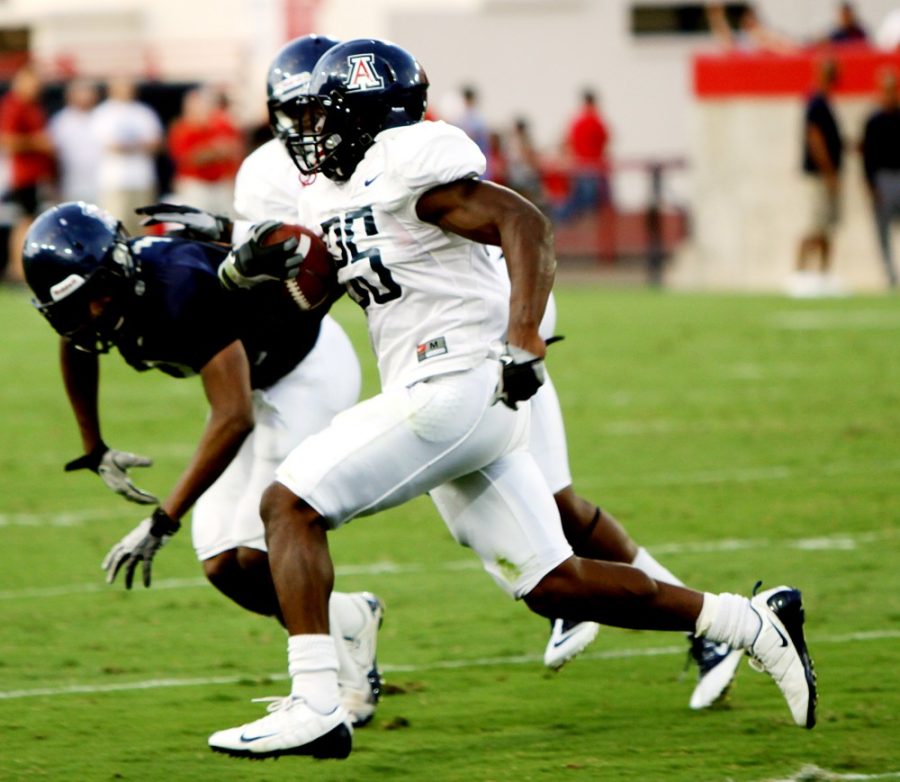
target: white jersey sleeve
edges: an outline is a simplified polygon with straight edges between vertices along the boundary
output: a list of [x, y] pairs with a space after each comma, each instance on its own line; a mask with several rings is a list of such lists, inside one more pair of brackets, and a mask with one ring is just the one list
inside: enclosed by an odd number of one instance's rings
[[233, 243], [238, 244], [244, 239], [252, 224], [271, 219], [292, 222], [297, 222], [297, 203], [302, 187], [298, 171], [281, 143], [276, 139], [272, 139], [258, 148], [244, 160], [236, 176], [234, 202], [234, 208], [237, 218], [232, 238]]
[[388, 165], [395, 165], [396, 178], [406, 189], [409, 197], [415, 201], [426, 191], [440, 185], [463, 179], [480, 177], [486, 171], [486, 159], [475, 143], [460, 129], [442, 122], [414, 125], [417, 130], [418, 140], [414, 135], [410, 143], [397, 148], [393, 155], [396, 161], [388, 160]]

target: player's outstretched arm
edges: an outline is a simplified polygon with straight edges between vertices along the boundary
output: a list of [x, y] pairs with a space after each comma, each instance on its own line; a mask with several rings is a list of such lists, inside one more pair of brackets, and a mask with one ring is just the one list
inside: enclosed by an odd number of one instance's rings
[[65, 389], [79, 429], [85, 454], [64, 465], [67, 472], [88, 469], [98, 474], [110, 489], [131, 501], [140, 504], [154, 504], [159, 501], [155, 496], [135, 486], [128, 476], [128, 468], [149, 466], [153, 463], [149, 458], [109, 448], [102, 439], [98, 406], [99, 362], [97, 355], [79, 350], [66, 338], [60, 340], [60, 362]]
[[477, 242], [502, 246], [511, 279], [510, 316], [508, 335], [509, 344], [541, 358], [545, 355], [545, 345], [537, 332], [552, 285], [556, 267], [552, 229], [548, 219], [528, 201], [513, 191], [493, 183], [470, 179], [466, 179], [437, 187], [423, 194], [417, 202], [417, 213], [420, 219]]
[[205, 393], [210, 406], [210, 413], [192, 459], [161, 506], [172, 519], [179, 520], [222, 473], [237, 453], [244, 440], [254, 428], [249, 362], [242, 344], [236, 340], [221, 350], [204, 365], [200, 373]]
[[127, 589], [131, 588], [136, 569], [140, 563], [144, 587], [150, 587], [153, 561], [157, 553], [180, 528], [180, 519], [201, 495], [222, 473], [235, 456], [244, 440], [254, 426], [249, 364], [242, 344], [236, 340], [216, 354], [201, 370], [201, 376], [210, 408], [210, 414], [193, 457], [171, 492], [150, 517], [144, 520], [110, 549], [101, 566], [107, 573], [107, 583], [113, 583], [120, 570], [124, 572], [124, 584]]

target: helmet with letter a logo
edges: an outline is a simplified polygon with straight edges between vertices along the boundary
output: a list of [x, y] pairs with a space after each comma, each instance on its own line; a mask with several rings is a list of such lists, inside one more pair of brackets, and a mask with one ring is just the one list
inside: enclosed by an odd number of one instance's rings
[[377, 135], [384, 129], [413, 124], [422, 120], [426, 107], [428, 80], [423, 68], [409, 52], [390, 42], [374, 39], [357, 39], [332, 47], [315, 66], [306, 99], [307, 112], [303, 120], [300, 143], [288, 142], [289, 152], [301, 171], [308, 174], [320, 171], [331, 180], [343, 181], [349, 178]]

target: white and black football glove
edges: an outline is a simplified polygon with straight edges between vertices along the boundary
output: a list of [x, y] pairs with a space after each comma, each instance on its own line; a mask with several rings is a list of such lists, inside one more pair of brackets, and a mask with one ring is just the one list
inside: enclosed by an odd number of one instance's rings
[[129, 468], [152, 466], [151, 458], [112, 449], [101, 442], [91, 452], [71, 461], [64, 466], [66, 472], [88, 469], [99, 475], [106, 485], [114, 492], [137, 504], [155, 504], [160, 501], [152, 494], [135, 486], [130, 479], [127, 472]]
[[218, 268], [218, 275], [221, 283], [226, 289], [251, 288], [266, 281], [282, 281], [294, 278], [298, 275], [300, 267], [309, 249], [309, 238], [290, 236], [282, 241], [269, 244], [265, 243], [266, 238], [274, 231], [285, 225], [281, 221], [268, 220], [253, 226], [247, 239], [240, 245], [232, 250]]
[[[499, 401], [515, 411], [518, 407], [518, 403], [529, 399], [536, 394], [546, 378], [544, 360], [529, 351], [507, 343], [504, 353], [500, 355], [501, 369], [501, 377], [494, 395], [493, 404]], [[545, 342], [548, 346], [564, 338], [559, 336], [553, 336]]]
[[233, 222], [225, 216], [213, 214], [197, 208], [188, 206], [162, 202], [136, 208], [135, 213], [144, 216], [141, 225], [148, 226], [171, 223], [177, 224], [182, 227], [171, 231], [170, 235], [182, 238], [203, 241], [230, 243], [233, 229]]
[[104, 559], [101, 566], [106, 573], [106, 582], [112, 585], [120, 569], [124, 568], [124, 581], [126, 589], [132, 589], [133, 579], [138, 563], [142, 563], [142, 579], [145, 587], [150, 587], [152, 563], [156, 554], [180, 528], [180, 522], [172, 519], [161, 508], [157, 508], [151, 517], [144, 520], [134, 529], [113, 546]]

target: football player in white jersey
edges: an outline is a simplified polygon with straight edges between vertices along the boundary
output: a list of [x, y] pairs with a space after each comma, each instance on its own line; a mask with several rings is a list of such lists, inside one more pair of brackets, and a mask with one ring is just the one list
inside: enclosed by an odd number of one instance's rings
[[[621, 562], [637, 567], [655, 579], [677, 585], [683, 584], [644, 548], [637, 545], [613, 516], [575, 493], [569, 469], [565, 431], [558, 398], [549, 376], [532, 401], [532, 421], [528, 446], [552, 492], [561, 516], [564, 533], [577, 554], [590, 558]], [[286, 222], [297, 221], [298, 202], [315, 198], [315, 178], [300, 178], [287, 153], [284, 143], [291, 130], [291, 120], [282, 110], [307, 85], [308, 77], [298, 63], [308, 64], [307, 48], [326, 39], [320, 36], [306, 36], [286, 46], [276, 57], [268, 77], [269, 106], [271, 126], [276, 138], [265, 143], [245, 160], [237, 176], [235, 208], [240, 215], [255, 221], [274, 219]], [[690, 634], [690, 652], [698, 667], [698, 681], [690, 700], [691, 708], [705, 708], [723, 696], [735, 673], [742, 653]], [[596, 638], [598, 626], [595, 622], [579, 622], [556, 618], [551, 621], [551, 632], [543, 659], [548, 667], [558, 670]], [[551, 293], [540, 329], [541, 338], [547, 339], [554, 334], [556, 315], [555, 303]], [[250, 226], [247, 221], [238, 221], [229, 235], [216, 237], [238, 244], [246, 237]], [[498, 248], [489, 248], [504, 275], [505, 263]], [[286, 64], [286, 53], [293, 55]]]
[[[213, 734], [208, 743], [217, 752], [261, 758], [292, 754], [345, 758], [352, 748], [352, 730], [338, 693], [335, 645], [329, 633], [327, 606], [334, 576], [326, 534], [355, 517], [374, 513], [428, 492], [456, 540], [474, 550], [500, 587], [538, 613], [634, 628], [689, 632], [746, 651], [779, 684], [796, 725], [815, 725], [816, 682], [804, 639], [801, 595], [795, 588], [777, 587], [753, 596], [703, 593], [657, 581], [635, 567], [577, 557], [564, 536], [553, 497], [527, 449], [530, 399], [541, 385], [546, 344], [538, 332], [555, 271], [550, 224], [531, 204], [508, 190], [479, 180], [485, 159], [464, 133], [440, 122], [423, 122], [428, 78], [411, 54], [387, 42], [361, 38], [331, 48], [316, 64], [309, 92], [295, 101], [296, 132], [287, 138], [288, 150], [302, 172], [324, 176], [314, 199], [301, 204], [300, 223], [321, 226], [350, 295], [365, 309], [383, 392], [336, 416], [326, 429], [302, 442], [283, 463], [261, 501], [271, 572], [287, 628], [291, 692], [260, 720]], [[252, 238], [220, 266], [220, 277], [240, 286], [287, 274]], [[484, 244], [500, 245], [507, 259], [508, 282], [485, 252]]]
[[[677, 585], [683, 584], [644, 548], [637, 545], [613, 516], [577, 494], [574, 490], [568, 461], [565, 430], [558, 397], [548, 374], [532, 401], [530, 437], [528, 447], [552, 492], [561, 516], [564, 533], [577, 554], [591, 558], [625, 563], [638, 567], [654, 579]], [[280, 139], [272, 139], [253, 152], [243, 163], [238, 174], [236, 192], [236, 211], [261, 223], [265, 219], [277, 219], [288, 223], [297, 221], [298, 202], [315, 196], [315, 182], [303, 185]], [[723, 696], [734, 675], [743, 652], [690, 635], [690, 652], [698, 667], [698, 681], [690, 700], [692, 709], [706, 708]], [[544, 663], [557, 671], [595, 639], [599, 625], [591, 621], [580, 622], [557, 618], [551, 621], [551, 634], [544, 653]], [[556, 318], [555, 302], [552, 293], [539, 332], [545, 340], [554, 334]], [[236, 222], [231, 239], [236, 244], [248, 235], [249, 223]], [[498, 248], [488, 249], [505, 275], [505, 263]]]

